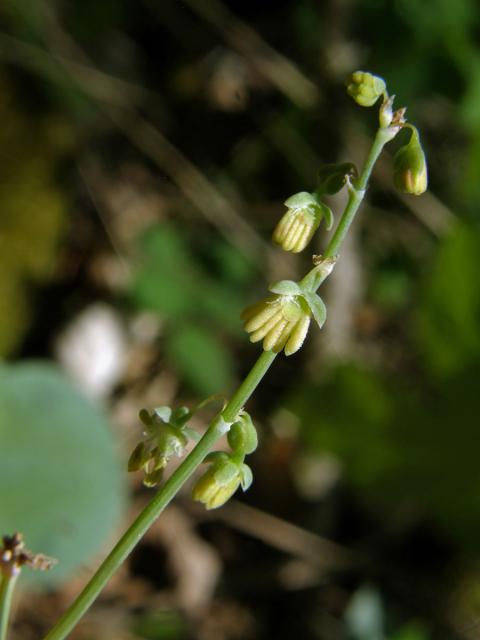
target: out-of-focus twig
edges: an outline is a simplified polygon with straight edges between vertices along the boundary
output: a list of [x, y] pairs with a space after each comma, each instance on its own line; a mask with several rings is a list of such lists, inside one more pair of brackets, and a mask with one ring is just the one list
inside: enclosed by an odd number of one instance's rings
[[[267, 44], [253, 28], [238, 18], [219, 0], [183, 0], [191, 9], [219, 33], [228, 45], [243, 55], [252, 66], [298, 106], [304, 108], [311, 108], [319, 102], [320, 95], [317, 86], [303, 74], [294, 63]], [[159, 5], [148, 0], [148, 5], [158, 9]]]
[[[222, 195], [196, 166], [183, 154], [155, 127], [138, 113], [128, 98], [128, 92], [123, 92], [117, 79], [112, 80], [108, 74], [102, 73], [98, 74], [84, 54], [58, 24], [48, 8], [49, 31], [54, 31], [54, 37], [45, 39], [50, 47], [55, 49], [50, 53], [38, 47], [17, 41], [16, 50], [11, 49], [12, 38], [3, 34], [0, 40], [0, 55], [44, 75], [55, 81], [65, 80], [65, 71], [78, 88], [96, 103], [97, 107], [117, 126], [133, 145], [152, 160], [183, 192], [187, 198], [227, 239], [251, 256], [264, 256], [274, 263], [273, 249], [259, 237], [237, 209]], [[103, 88], [99, 87], [99, 78], [103, 84]]]
[[315, 564], [324, 569], [337, 569], [349, 566], [358, 560], [349, 550], [318, 535], [304, 529], [285, 520], [235, 500], [232, 500], [220, 510], [208, 512], [202, 512], [205, 517], [218, 518], [238, 530], [248, 534], [282, 551]]

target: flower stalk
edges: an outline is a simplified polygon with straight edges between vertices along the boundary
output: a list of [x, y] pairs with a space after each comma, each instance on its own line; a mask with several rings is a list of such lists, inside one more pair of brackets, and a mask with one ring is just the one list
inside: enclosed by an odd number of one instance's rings
[[13, 593], [18, 576], [18, 574], [9, 575], [5, 574], [1, 574], [0, 585], [0, 640], [6, 640]]
[[[348, 92], [360, 106], [371, 106], [383, 95], [383, 102], [380, 113], [380, 125], [358, 179], [352, 165], [330, 165], [323, 179], [323, 193], [332, 193], [346, 183], [349, 194], [345, 209], [322, 257], [314, 262], [315, 266], [299, 283], [283, 281], [269, 288], [275, 295], [248, 311], [244, 319], [256, 342], [263, 340], [264, 349], [248, 374], [222, 411], [215, 417], [200, 440], [127, 530], [73, 603], [43, 640], [61, 640], [67, 636], [94, 601], [113, 574], [117, 570], [146, 532], [186, 482], [205, 459], [216, 442], [238, 421], [244, 406], [267, 372], [282, 348], [292, 354], [305, 336], [311, 316], [322, 326], [326, 316], [325, 306], [315, 291], [332, 270], [341, 246], [363, 200], [372, 170], [386, 143], [393, 139], [403, 125], [403, 109], [394, 113], [391, 107], [393, 99], [388, 97], [383, 80], [364, 72], [358, 72], [352, 76]], [[241, 435], [232, 433], [229, 442], [234, 452], [210, 460], [212, 466], [194, 488], [194, 496], [210, 508], [220, 506], [240, 484], [247, 486], [251, 482], [248, 465], [243, 465], [243, 457], [254, 445], [242, 444]], [[330, 225], [330, 214], [316, 195], [303, 192], [286, 201], [288, 208], [273, 239], [286, 250], [296, 252], [305, 246], [324, 216]], [[146, 466], [156, 449], [148, 449], [148, 458], [143, 448], [134, 465]], [[153, 468], [160, 467], [163, 461], [154, 457]], [[338, 176], [338, 166], [344, 167]]]

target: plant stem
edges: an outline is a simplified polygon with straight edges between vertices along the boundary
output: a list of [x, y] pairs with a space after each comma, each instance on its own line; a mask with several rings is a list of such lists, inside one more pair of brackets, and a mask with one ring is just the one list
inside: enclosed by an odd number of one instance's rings
[[7, 636], [8, 624], [13, 592], [16, 582], [18, 576], [14, 576], [2, 575], [0, 586], [0, 640], [6, 640]]
[[333, 236], [330, 241], [324, 253], [324, 257], [332, 257], [336, 255], [346, 235], [364, 197], [365, 191], [374, 165], [385, 145], [391, 138], [387, 129], [380, 128], [377, 132], [360, 176], [356, 182], [349, 188], [349, 197], [347, 205]]
[[[219, 421], [214, 419], [201, 439], [182, 463], [159, 490], [152, 500], [139, 515], [122, 537], [77, 598], [46, 636], [44, 640], [60, 640], [66, 637], [88, 609], [113, 574], [117, 570], [150, 527], [188, 479], [202, 462], [208, 452], [223, 433], [219, 426]], [[221, 414], [225, 422], [231, 422], [250, 397], [272, 364], [277, 354], [271, 351], [263, 351], [251, 370], [233, 396]]]
[[[203, 460], [214, 444], [224, 433], [217, 416], [210, 424], [207, 430], [195, 447], [140, 514], [122, 537], [77, 598], [43, 640], [62, 640], [78, 622], [94, 601], [113, 574], [125, 560], [135, 546]], [[326, 249], [325, 257], [335, 256], [344, 239], [363, 198], [372, 169], [385, 144], [388, 140], [384, 129], [380, 129], [377, 133], [358, 181], [350, 189], [349, 200], [335, 232]], [[263, 351], [255, 364], [220, 415], [226, 423], [231, 423], [250, 397], [272, 364], [277, 354], [271, 351]]]

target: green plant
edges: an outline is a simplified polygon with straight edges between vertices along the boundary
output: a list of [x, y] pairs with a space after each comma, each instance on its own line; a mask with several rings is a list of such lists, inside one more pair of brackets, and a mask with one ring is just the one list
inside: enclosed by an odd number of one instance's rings
[[[327, 309], [317, 291], [334, 269], [342, 243], [363, 200], [373, 167], [384, 147], [406, 126], [413, 130], [411, 142], [398, 152], [395, 182], [405, 191], [418, 195], [426, 189], [426, 165], [416, 129], [405, 122], [405, 109], [393, 110], [393, 97], [389, 97], [384, 80], [365, 72], [355, 72], [348, 83], [348, 92], [359, 105], [369, 107], [380, 101], [379, 126], [361, 172], [350, 163], [327, 165], [321, 170], [316, 190], [312, 193], [301, 192], [286, 199], [287, 213], [283, 216], [273, 234], [274, 241], [287, 251], [298, 252], [305, 248], [324, 217], [328, 229], [333, 225], [333, 214], [323, 200], [324, 196], [346, 187], [349, 199], [323, 256], [313, 256], [313, 267], [299, 282], [284, 280], [269, 286], [272, 295], [246, 309], [242, 315], [244, 326], [252, 342], [263, 342], [263, 352], [237, 390], [212, 421], [189, 455], [168, 479], [122, 537], [76, 600], [47, 635], [45, 640], [59, 640], [67, 635], [87, 610], [115, 571], [187, 480], [203, 462], [211, 465], [193, 488], [193, 498], [205, 504], [208, 509], [223, 505], [239, 487], [246, 491], [252, 481], [252, 472], [244, 460], [257, 447], [257, 435], [251, 419], [244, 407], [279, 353], [283, 350], [287, 356], [294, 354], [302, 347], [313, 318], [321, 329], [326, 319]], [[143, 470], [145, 485], [152, 486], [162, 481], [163, 471], [172, 455], [182, 457], [188, 438], [199, 438], [188, 426], [191, 416], [206, 403], [202, 403], [193, 409], [160, 407], [151, 412], [142, 409], [140, 417], [145, 429], [143, 439], [138, 443], [129, 460], [129, 471]], [[226, 433], [231, 451], [210, 453], [213, 444]], [[4, 570], [3, 583], [6, 590], [11, 576]], [[8, 613], [8, 603], [5, 597], [4, 618]]]

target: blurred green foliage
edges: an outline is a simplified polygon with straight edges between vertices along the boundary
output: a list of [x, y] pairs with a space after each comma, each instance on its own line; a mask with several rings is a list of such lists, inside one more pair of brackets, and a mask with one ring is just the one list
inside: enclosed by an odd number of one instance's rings
[[446, 376], [455, 374], [473, 362], [480, 361], [480, 271], [480, 235], [474, 227], [459, 223], [444, 240], [439, 247], [423, 286], [419, 292], [419, 303], [416, 315], [417, 341], [419, 350], [423, 353], [430, 372], [435, 376]]
[[[314, 452], [333, 451], [356, 495], [383, 516], [407, 503], [420, 507], [415, 513], [433, 514], [441, 527], [478, 555], [480, 471], [477, 464], [480, 356], [480, 293], [479, 289], [480, 153], [480, 4], [474, 0], [396, 0], [392, 3], [367, 0], [334, 4], [303, 0], [258, 3], [222, 1], [320, 88], [315, 108], [302, 108], [262, 75], [262, 63], [275, 71], [275, 64], [254, 41], [242, 53], [228, 36], [243, 30], [215, 29], [185, 2], [69, 2], [35, 3], [9, 0], [0, 10], [8, 13], [5, 29], [22, 40], [45, 47], [49, 54], [75, 57], [75, 47], [62, 52], [65, 34], [86, 53], [86, 63], [133, 84], [121, 92], [134, 118], [143, 116], [206, 175], [217, 190], [247, 204], [244, 217], [267, 239], [285, 197], [312, 184], [320, 159], [331, 162], [349, 146], [346, 137], [361, 130], [364, 114], [346, 102], [342, 79], [357, 66], [383, 75], [420, 130], [430, 164], [432, 191], [459, 221], [437, 241], [417, 218], [404, 208], [382, 182], [373, 181], [369, 197], [373, 209], [362, 212], [361, 263], [373, 311], [387, 329], [374, 336], [375, 345], [362, 362], [324, 363], [319, 381], [298, 370], [308, 359], [277, 362], [260, 392], [258, 410], [284, 402], [300, 416], [305, 447]], [[66, 112], [85, 138], [87, 152], [98, 152], [109, 168], [132, 158], [130, 145], [135, 138], [97, 116], [109, 108], [95, 103], [61, 65], [55, 70], [55, 61], [45, 74], [40, 65], [32, 73], [31, 116], [12, 103], [8, 86], [0, 92], [0, 115], [5, 125], [0, 132], [0, 253], [5, 260], [0, 271], [0, 354], [11, 353], [34, 314], [31, 283], [45, 281], [52, 273], [64, 221], [65, 198], [54, 180], [59, 157], [55, 129], [37, 120], [36, 91]], [[168, 363], [194, 393], [205, 394], [226, 390], [234, 379], [242, 338], [238, 315], [251, 296], [257, 273], [240, 252], [218, 239], [213, 228], [192, 214], [191, 224], [163, 223], [152, 227], [137, 245], [140, 265], [129, 295], [137, 309], [154, 311], [164, 321], [161, 347]], [[176, 637], [180, 625], [161, 615], [146, 620], [138, 633], [146, 637]], [[390, 640], [424, 640], [430, 635], [414, 624], [401, 628]], [[162, 196], [169, 197], [172, 187], [160, 166]], [[174, 186], [172, 220], [184, 195]], [[390, 341], [403, 357], [389, 362]], [[45, 9], [47, 4], [57, 16], [60, 33]], [[77, 290], [58, 303], [64, 312]], [[40, 541], [39, 549], [59, 556]], [[346, 121], [342, 131], [331, 125], [337, 122]], [[288, 80], [281, 66], [278, 77]], [[365, 605], [375, 610], [374, 598]]]
[[38, 362], [25, 362], [20, 365], [1, 365], [0, 370], [0, 444], [2, 455], [0, 470], [0, 531], [11, 534], [15, 531], [23, 532], [27, 546], [35, 553], [45, 553], [60, 561], [51, 571], [43, 573], [25, 570], [26, 579], [42, 585], [58, 584], [65, 580], [100, 551], [117, 524], [124, 507], [125, 489], [125, 471], [120, 465], [115, 445], [104, 415], [81, 396], [59, 371], [52, 366]]
[[218, 239], [209, 239], [203, 255], [195, 255], [192, 245], [187, 236], [174, 225], [165, 224], [152, 227], [141, 238], [138, 249], [140, 264], [132, 290], [132, 298], [139, 307], [157, 312], [167, 321], [167, 333], [166, 354], [183, 379], [196, 391], [202, 394], [209, 394], [227, 389], [233, 380], [234, 366], [233, 354], [228, 350], [226, 342], [229, 337], [237, 337], [241, 331], [239, 316], [243, 306], [242, 291], [252, 279], [253, 267], [238, 251]]
[[345, 476], [364, 494], [377, 499], [387, 512], [403, 504], [414, 504], [424, 512], [435, 516], [445, 531], [476, 553], [480, 551], [477, 533], [480, 526], [480, 508], [477, 498], [480, 488], [480, 469], [478, 465], [478, 422], [475, 411], [478, 404], [478, 380], [480, 373], [480, 361], [473, 366], [463, 369], [455, 375], [438, 382], [427, 381], [415, 383], [398, 377], [387, 378], [381, 371], [355, 364], [346, 364], [336, 367], [320, 384], [306, 384], [294, 391], [290, 407], [301, 419], [306, 446], [320, 452], [329, 451], [337, 455], [342, 464]]
[[138, 618], [133, 626], [133, 630], [136, 635], [135, 637], [142, 638], [146, 640], [178, 640], [185, 637], [185, 622], [179, 613], [173, 610], [162, 610], [154, 612], [148, 613]]
[[3, 124], [0, 130], [0, 251], [1, 258], [0, 281], [0, 356], [10, 354], [19, 343], [31, 320], [30, 284], [47, 281], [54, 273], [60, 239], [65, 229], [66, 199], [58, 185], [55, 175], [60, 150], [69, 144], [68, 130], [56, 124], [29, 119], [19, 111], [14, 103], [7, 85], [2, 81], [0, 85], [0, 120]]

